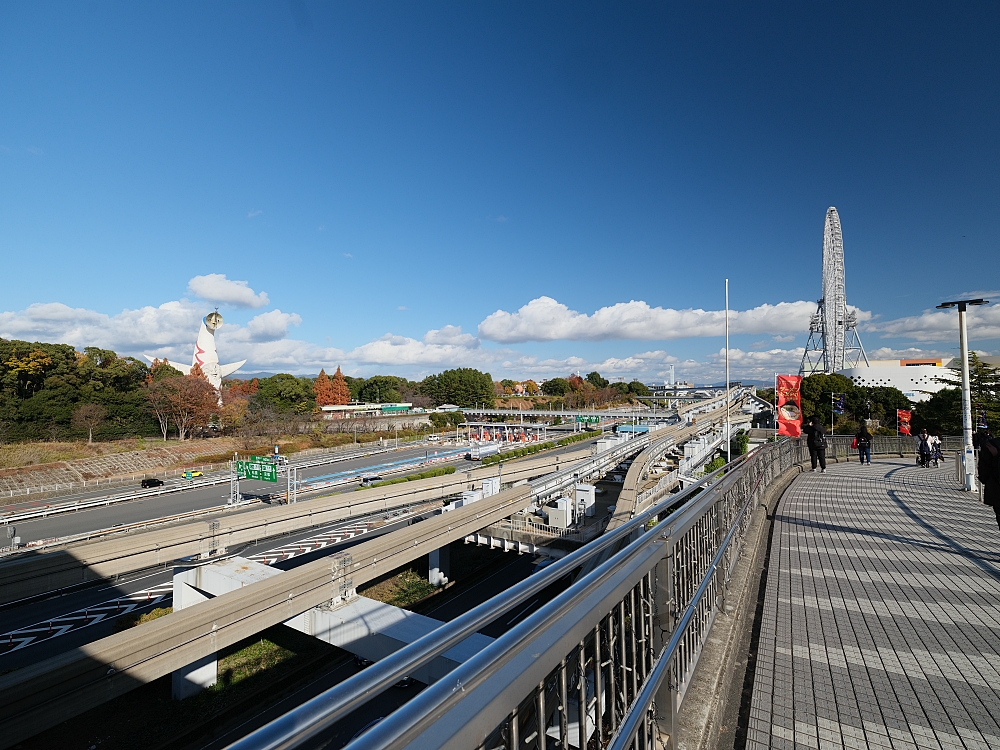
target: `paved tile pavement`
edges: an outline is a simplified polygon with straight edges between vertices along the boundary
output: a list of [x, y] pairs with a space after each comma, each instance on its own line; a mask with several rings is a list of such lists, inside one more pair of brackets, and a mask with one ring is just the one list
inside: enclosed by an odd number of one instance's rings
[[956, 488], [952, 467], [923, 469], [904, 459], [887, 459], [865, 466], [853, 463], [831, 464], [826, 474], [807, 473], [795, 479], [777, 509], [763, 611], [747, 744], [749, 750], [796, 748], [1000, 748], [1000, 536], [992, 510]]

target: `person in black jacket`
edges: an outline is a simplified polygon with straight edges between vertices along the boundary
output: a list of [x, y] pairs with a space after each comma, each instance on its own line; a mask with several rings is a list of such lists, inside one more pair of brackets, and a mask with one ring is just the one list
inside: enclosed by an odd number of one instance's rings
[[825, 452], [827, 447], [825, 430], [822, 423], [818, 417], [813, 416], [808, 423], [803, 427], [803, 431], [807, 436], [807, 446], [809, 450], [812, 467], [813, 472], [817, 471], [817, 463], [819, 464], [821, 473], [826, 473], [826, 459]]
[[1000, 439], [991, 439], [988, 435], [980, 437], [980, 449], [977, 475], [984, 488], [984, 503], [993, 506], [997, 519], [998, 527], [1000, 527]]
[[855, 437], [855, 446], [858, 451], [860, 463], [863, 464], [871, 465], [871, 447], [872, 437], [866, 425], [862, 423], [860, 428]]

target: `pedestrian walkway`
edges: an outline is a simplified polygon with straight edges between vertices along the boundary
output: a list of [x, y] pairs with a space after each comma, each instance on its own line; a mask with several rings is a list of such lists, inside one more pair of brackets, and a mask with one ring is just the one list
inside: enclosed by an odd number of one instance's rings
[[953, 467], [921, 469], [910, 459], [886, 459], [865, 467], [854, 463], [831, 464], [826, 474], [807, 473], [795, 479], [777, 508], [757, 645], [757, 656], [746, 748], [1000, 748], [1000, 536], [992, 509], [979, 503], [978, 496], [956, 490]]

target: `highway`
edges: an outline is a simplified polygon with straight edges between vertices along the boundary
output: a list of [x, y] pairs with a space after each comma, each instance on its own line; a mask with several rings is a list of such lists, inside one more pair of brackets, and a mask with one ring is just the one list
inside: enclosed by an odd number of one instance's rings
[[[402, 522], [376, 540], [366, 533], [350, 552], [333, 553], [330, 545], [285, 575], [255, 584], [138, 628], [142, 633], [120, 633], [39, 665], [34, 658], [16, 654], [63, 647], [43, 645], [49, 632], [38, 633], [41, 617], [19, 616], [17, 623], [34, 629], [38, 643], [9, 651], [11, 660], [24, 658], [32, 667], [0, 679], [5, 700], [10, 700], [19, 727], [10, 736], [18, 736], [43, 718], [47, 722], [129, 690], [136, 680], [145, 682], [294, 615], [329, 600], [332, 591], [360, 585], [530, 505], [533, 499], [546, 497], [577, 480], [603, 474], [627, 456], [641, 451], [650, 438], [641, 437], [592, 457], [586, 443], [567, 447], [576, 463], [556, 464], [554, 452], [512, 463], [504, 471], [504, 479], [540, 477], [528, 485], [514, 487], [472, 505], [432, 516], [412, 529]], [[175, 531], [139, 534], [130, 541], [127, 536], [87, 564], [93, 570], [119, 568], [123, 574], [149, 565], [143, 560], [166, 559], [194, 551], [227, 547], [226, 554], [240, 553], [256, 559], [270, 551], [256, 536], [274, 535], [255, 523], [252, 528], [235, 527], [211, 532], [198, 531], [191, 540]], [[360, 493], [350, 507], [388, 508], [387, 501], [401, 504], [401, 499], [415, 494], [428, 501], [444, 496], [426, 479], [427, 487], [388, 488]], [[356, 511], [334, 516], [309, 512], [298, 532], [314, 538], [319, 529], [355, 521]], [[130, 581], [131, 591], [94, 587], [107, 601], [165, 584], [166, 576], [161, 584], [158, 580]], [[38, 604], [69, 615], [80, 610], [80, 600], [56, 604], [47, 599], [30, 606], [33, 615], [41, 612]], [[70, 630], [52, 639], [73, 646], [70, 639], [81, 636], [86, 644], [91, 637], [75, 635]], [[107, 685], [100, 697], [86, 691], [95, 679]], [[716, 416], [699, 417], [699, 431]], [[689, 432], [678, 424], [665, 435]], [[298, 541], [287, 537], [281, 541], [285, 548]], [[313, 504], [307, 501], [297, 506], [300, 513]], [[530, 601], [523, 614], [529, 612], [536, 603]], [[98, 625], [83, 628], [97, 634]], [[123, 555], [136, 558], [132, 564]], [[244, 549], [253, 540], [254, 548]]]
[[[116, 618], [170, 605], [171, 568], [123, 575], [113, 584], [102, 581], [0, 606], [3, 617], [3, 628], [0, 632], [0, 672], [32, 663], [114, 633]], [[399, 510], [360, 518], [347, 519], [319, 528], [312, 528], [243, 546], [227, 552], [288, 570], [361, 541], [361, 534], [366, 539], [400, 528], [425, 506], [428, 513], [440, 508], [440, 502], [431, 502], [410, 511]], [[217, 494], [209, 494], [215, 487], [160, 497], [156, 503], [137, 501], [30, 522], [34, 525], [80, 523], [102, 516], [118, 524], [156, 518], [164, 507], [158, 503], [165, 500], [203, 503], [202, 507], [218, 506]], [[424, 449], [402, 449], [397, 452], [359, 458], [336, 464], [337, 474], [355, 474], [369, 467], [424, 459]], [[545, 455], [554, 456], [581, 450], [581, 444], [550, 450]], [[328, 467], [314, 467], [310, 474], [320, 478], [331, 475]], [[189, 508], [175, 505], [166, 508], [165, 513], [180, 512]], [[470, 467], [479, 465], [454, 457], [451, 462]], [[454, 448], [445, 447], [436, 449], [440, 454], [455, 453]], [[351, 537], [331, 541], [340, 532]], [[308, 504], [310, 495], [306, 495], [299, 502]], [[390, 523], [383, 522], [386, 517], [397, 519]], [[265, 483], [249, 483], [272, 488]], [[353, 482], [348, 491], [352, 491], [357, 483]]]
[[[16, 522], [16, 531], [23, 544], [35, 541], [86, 533], [119, 525], [143, 522], [187, 512], [215, 507], [225, 504], [229, 498], [229, 484], [225, 482], [210, 486], [197, 488], [42, 518]], [[455, 455], [451, 462], [460, 460], [453, 445], [437, 447], [429, 444], [415, 448], [402, 448], [397, 451], [341, 460], [334, 453], [330, 458], [331, 463], [299, 469], [300, 482], [304, 480], [318, 483], [325, 479], [347, 479], [346, 475], [355, 474], [375, 466], [405, 460], [423, 460], [426, 453], [433, 459], [435, 452]], [[277, 484], [243, 480], [239, 483], [244, 498], [268, 497], [273, 493], [286, 491], [286, 480], [280, 476]], [[237, 513], [260, 506], [253, 502], [228, 513]], [[22, 506], [8, 507], [4, 510], [20, 510]], [[308, 498], [310, 494], [300, 494], [300, 501]], [[170, 480], [181, 485], [189, 480]], [[68, 498], [60, 498], [59, 503], [67, 502]]]
[[[171, 607], [173, 568], [152, 572], [141, 572], [112, 583], [102, 582], [26, 602], [2, 606], [3, 629], [0, 633], [0, 672], [28, 665], [117, 632], [117, 622], [124, 616], [133, 616], [157, 607]], [[353, 519], [250, 545], [233, 553], [286, 571], [326, 555], [348, 548], [354, 544], [405, 527], [419, 512], [399, 512], [358, 519]], [[434, 512], [438, 506], [435, 502], [425, 513]]]

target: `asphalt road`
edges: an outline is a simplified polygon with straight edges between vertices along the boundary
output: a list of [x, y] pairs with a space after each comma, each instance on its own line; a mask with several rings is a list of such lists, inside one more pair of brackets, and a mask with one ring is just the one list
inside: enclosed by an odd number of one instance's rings
[[[171, 606], [169, 593], [173, 570], [169, 567], [161, 571], [142, 571], [111, 582], [99, 582], [0, 607], [0, 672], [31, 664], [114, 633], [117, 621], [124, 616], [132, 616], [159, 606]], [[220, 503], [218, 488], [205, 488], [161, 497], [154, 501], [137, 501], [30, 522], [34, 524], [79, 524], [61, 527], [64, 534], [79, 533], [115, 524], [146, 520], [200, 507], [210, 507]], [[252, 558], [273, 549], [293, 547], [300, 542], [340, 529], [348, 529], [358, 525], [358, 519], [346, 519], [326, 527], [316, 528], [260, 542], [228, 553]], [[287, 569], [336, 552], [358, 542], [359, 538], [336, 543], [280, 561], [263, 556], [267, 563]], [[420, 448], [356, 459], [335, 464], [336, 471], [358, 468], [408, 457], [423, 457], [424, 449]], [[507, 587], [511, 580], [500, 577], [465, 595], [484, 601]], [[364, 539], [399, 528], [409, 522], [402, 520], [365, 531]], [[313, 476], [329, 475], [332, 467], [328, 465], [306, 470]], [[26, 637], [25, 630], [33, 640], [29, 645], [16, 649], [18, 636]], [[465, 610], [460, 610], [429, 615], [442, 619], [450, 619]], [[580, 444], [554, 450], [552, 455], [580, 449]], [[241, 484], [264, 486], [271, 490], [273, 485], [246, 482]], [[516, 570], [511, 572], [518, 580], [526, 573]], [[452, 594], [440, 601], [451, 601]], [[170, 507], [160, 503], [171, 500]], [[299, 502], [308, 502], [308, 495]]]
[[[3, 606], [0, 611], [3, 626], [0, 630], [0, 673], [37, 662], [117, 632], [119, 620], [172, 604], [171, 590], [173, 567], [168, 567], [162, 570], [142, 572], [115, 582], [103, 582], [62, 592], [56, 592], [45, 598]], [[243, 557], [256, 557], [281, 548], [295, 548], [300, 542], [326, 534], [353, 531], [357, 536], [304, 554], [296, 554], [288, 559], [276, 559], [280, 555], [272, 554], [267, 563], [279, 569], [288, 570], [321, 557], [335, 553], [359, 542], [407, 526], [410, 517], [357, 533], [365, 524], [356, 519], [344, 520], [330, 525], [260, 542], [231, 552]], [[27, 632], [36, 639], [27, 646], [13, 650], [19, 636]], [[148, 599], [140, 593], [150, 591]]]
[[[16, 523], [16, 533], [22, 544], [40, 540], [53, 539], [107, 529], [122, 525], [144, 522], [175, 515], [224, 505], [229, 500], [229, 486], [225, 482], [215, 485], [130, 501]], [[327, 464], [299, 469], [299, 482], [318, 481], [330, 476], [348, 472], [356, 472], [390, 463], [420, 459], [457, 450], [455, 445], [424, 444], [416, 447], [332, 462]], [[287, 486], [284, 477], [280, 477], [277, 484], [244, 480], [240, 482], [241, 493], [245, 499], [266, 497], [277, 492], [283, 493]], [[299, 503], [314, 497], [328, 496], [337, 492], [321, 489], [299, 493]], [[578, 450], [584, 445], [578, 443], [549, 451], [548, 456]], [[260, 502], [252, 502], [240, 509], [224, 512], [237, 513], [259, 508]], [[470, 464], [467, 460], [458, 457], [443, 463], [461, 466]], [[355, 484], [341, 485], [348, 490], [353, 490]]]
[[[113, 527], [120, 524], [130, 524], [218, 506], [226, 503], [229, 498], [229, 484], [221, 483], [216, 485], [108, 505], [50, 517], [17, 522], [16, 532], [23, 544], [33, 541], [75, 535]], [[298, 469], [300, 481], [320, 478], [335, 473], [360, 470], [376, 465], [408, 459], [423, 458], [426, 452], [453, 450], [455, 446], [429, 447], [422, 446], [340, 461], [324, 465]], [[240, 489], [245, 498], [265, 496], [286, 490], [286, 482], [280, 476], [277, 484], [244, 480], [240, 481]], [[299, 494], [300, 501], [331, 493], [320, 491]], [[226, 511], [236, 513], [258, 508], [260, 503], [250, 503], [242, 510]]]

